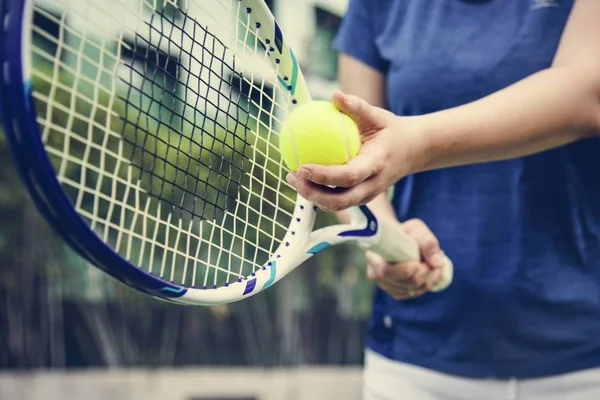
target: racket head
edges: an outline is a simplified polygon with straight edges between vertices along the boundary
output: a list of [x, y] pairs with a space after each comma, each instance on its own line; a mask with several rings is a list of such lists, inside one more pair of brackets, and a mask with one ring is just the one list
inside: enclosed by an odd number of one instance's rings
[[[260, 292], [279, 280], [316, 251], [306, 251], [317, 211], [313, 204], [296, 195], [283, 178], [286, 172], [276, 148], [277, 125], [294, 106], [310, 100], [307, 87], [297, 62], [272, 14], [262, 1], [240, 0], [202, 0], [183, 2], [189, 6], [211, 11], [210, 5], [235, 12], [236, 39], [243, 38], [243, 50], [227, 48], [224, 38], [228, 26], [217, 27], [213, 35], [210, 25], [190, 15], [190, 9], [171, 10], [184, 20], [165, 29], [164, 14], [152, 22], [135, 22], [159, 38], [153, 41], [134, 31], [134, 41], [123, 45], [124, 35], [113, 38], [118, 46], [110, 47], [100, 39], [89, 36], [66, 22], [66, 16], [78, 16], [80, 28], [87, 23], [101, 29], [102, 23], [118, 15], [105, 2], [89, 0], [80, 3], [56, 0], [42, 3], [56, 5], [53, 15], [32, 0], [9, 0], [3, 3], [4, 33], [1, 43], [3, 72], [1, 103], [6, 136], [17, 168], [37, 208], [66, 242], [92, 264], [129, 286], [157, 298], [187, 304], [206, 305], [233, 302]], [[136, 162], [135, 150], [150, 151], [122, 133], [129, 124], [139, 136], [152, 136], [151, 128], [118, 113], [121, 124], [117, 130], [110, 115], [116, 102], [135, 110], [139, 103], [127, 97], [133, 86], [132, 75], [143, 75], [148, 63], [155, 62], [146, 54], [141, 69], [123, 60], [124, 54], [139, 54], [135, 43], [144, 43], [145, 50], [162, 49], [160, 39], [175, 47], [172, 31], [176, 29], [181, 45], [177, 50], [188, 54], [188, 63], [178, 66], [193, 84], [217, 91], [232, 76], [238, 79], [234, 85], [251, 87], [246, 102], [260, 111], [255, 126], [260, 124], [266, 96], [251, 99], [253, 93], [264, 94], [267, 84], [272, 92], [266, 121], [267, 139], [257, 146], [258, 135], [237, 119], [234, 123], [243, 125], [240, 133], [225, 125], [226, 135], [231, 133], [231, 141], [223, 140], [220, 150], [239, 141], [249, 145], [229, 160], [228, 169], [218, 171], [220, 179], [238, 173], [238, 182], [232, 186], [231, 179], [205, 197], [224, 195], [222, 206], [212, 204], [211, 214], [222, 219], [215, 221], [171, 201], [164, 205], [161, 191], [152, 192], [154, 181], [142, 185], [140, 175], [153, 173], [153, 169]], [[194, 68], [206, 67], [209, 60], [199, 60], [198, 51], [230, 74], [214, 84], [203, 82], [204, 72]], [[81, 76], [81, 65], [92, 61], [100, 65], [93, 81]], [[113, 93], [110, 102], [100, 102], [97, 94], [124, 82], [125, 92]], [[177, 182], [178, 171], [198, 185], [197, 172], [174, 167], [170, 178]], [[103, 127], [78, 110], [81, 101], [92, 114], [106, 114]], [[104, 201], [129, 222], [115, 222], [102, 211]], [[54, 36], [32, 22], [42, 19], [58, 26], [59, 32]], [[244, 76], [243, 66], [244, 56], [263, 61]], [[138, 246], [151, 245], [160, 254], [148, 255], [132, 250], [136, 241]], [[232, 114], [241, 110], [231, 97], [228, 103], [216, 105]], [[77, 50], [87, 46], [99, 48], [97, 59]], [[242, 162], [254, 156], [253, 175], [249, 175]], [[41, 70], [40, 61], [51, 62], [53, 76]], [[152, 81], [162, 96], [170, 94], [160, 82]], [[106, 141], [116, 139], [120, 150], [108, 150]], [[174, 150], [182, 157], [184, 152], [167, 142], [165, 151]], [[212, 232], [206, 238], [197, 232], [208, 225]], [[169, 175], [158, 176], [162, 188], [169, 183]], [[218, 254], [199, 255], [203, 245]], [[76, 142], [81, 146], [80, 154], [67, 150]], [[123, 9], [121, 13], [136, 16], [136, 7]], [[56, 100], [58, 92], [67, 97], [67, 106]], [[163, 262], [159, 270], [143, 263], [150, 258], [152, 264]], [[111, 173], [104, 169], [110, 161], [119, 172]], [[98, 181], [102, 174], [109, 183], [106, 190]], [[77, 164], [76, 172], [70, 173], [68, 161]], [[63, 36], [75, 36], [70, 43], [60, 42]], [[91, 92], [83, 96], [79, 89], [88, 85]], [[138, 105], [135, 116], [148, 117]], [[218, 79], [212, 68], [205, 79]], [[100, 152], [96, 161], [82, 157]], [[162, 232], [151, 237], [149, 225]], [[116, 74], [116, 64], [130, 74]], [[241, 199], [240, 188], [246, 188], [245, 205]], [[139, 11], [152, 2], [140, 0]], [[206, 105], [215, 99], [199, 95]], [[35, 40], [52, 45], [50, 52]], [[191, 194], [173, 184], [171, 190]], [[68, 9], [74, 4], [86, 4], [77, 10]], [[218, 102], [224, 99], [223, 93], [214, 93]], [[113, 8], [126, 2], [111, 0]], [[230, 224], [229, 229], [219, 229], [219, 224]], [[61, 68], [68, 79], [56, 74]], [[259, 201], [259, 205], [250, 204], [249, 198]], [[267, 75], [256, 79], [257, 71]], [[233, 249], [237, 246], [247, 246], [246, 250]], [[244, 208], [243, 217], [235, 213]], [[116, 167], [110, 157], [118, 158]], [[61, 118], [68, 120], [60, 127]]]

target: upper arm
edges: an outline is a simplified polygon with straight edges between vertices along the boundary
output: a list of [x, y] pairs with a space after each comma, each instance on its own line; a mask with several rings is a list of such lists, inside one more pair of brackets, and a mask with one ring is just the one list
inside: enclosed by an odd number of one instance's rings
[[342, 53], [339, 57], [339, 65], [338, 78], [341, 90], [349, 94], [355, 95], [362, 98], [374, 106], [385, 108], [385, 78], [382, 73], [354, 58], [348, 55]]
[[[576, 0], [566, 25], [556, 54], [553, 63], [553, 67], [567, 67], [572, 69], [572, 73], [579, 81], [583, 80], [593, 89], [589, 91], [595, 100], [588, 103], [594, 108], [587, 113], [594, 118], [593, 125], [599, 127], [595, 131], [600, 130], [600, 102], [598, 102], [598, 93], [600, 93], [600, 0]], [[582, 112], [586, 112], [587, 108], [582, 108]]]
[[372, 0], [350, 0], [347, 11], [334, 41], [334, 47], [340, 52], [339, 61], [339, 73], [338, 78], [342, 91], [361, 97], [374, 106], [385, 107], [384, 76], [388, 63], [381, 55], [377, 43], [378, 27], [381, 23], [373, 9]]
[[576, 64], [585, 64], [600, 65], [600, 0], [576, 0], [566, 25], [556, 54], [554, 59], [553, 66], [562, 66]]

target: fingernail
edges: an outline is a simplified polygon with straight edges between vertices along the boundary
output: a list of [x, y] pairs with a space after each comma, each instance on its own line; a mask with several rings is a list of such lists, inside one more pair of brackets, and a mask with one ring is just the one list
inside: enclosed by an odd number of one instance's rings
[[298, 183], [298, 179], [297, 178], [294, 174], [290, 173], [288, 173], [286, 177], [286, 181], [291, 185], [294, 186]]
[[309, 180], [311, 179], [311, 173], [309, 170], [302, 168], [298, 170], [298, 176], [304, 179]]
[[443, 267], [445, 263], [445, 256], [443, 252], [440, 252], [433, 256], [431, 260], [432, 266], [439, 268]]

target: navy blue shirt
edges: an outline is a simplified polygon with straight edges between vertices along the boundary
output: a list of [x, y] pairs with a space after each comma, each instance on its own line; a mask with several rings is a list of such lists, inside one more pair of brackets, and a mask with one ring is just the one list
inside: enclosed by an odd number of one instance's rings
[[[591, 139], [523, 158], [431, 171], [410, 176], [397, 183], [393, 202], [399, 219], [422, 218], [438, 236], [442, 246], [455, 263], [455, 281], [446, 291], [398, 302], [379, 289], [375, 290], [372, 320], [368, 328], [368, 347], [389, 358], [452, 374], [474, 377], [537, 377], [600, 366], [600, 179], [600, 140]], [[504, 88], [540, 70], [550, 67], [574, 1], [570, 0], [352, 0], [335, 42], [336, 48], [385, 74], [388, 109], [399, 115], [419, 115], [465, 104]]]

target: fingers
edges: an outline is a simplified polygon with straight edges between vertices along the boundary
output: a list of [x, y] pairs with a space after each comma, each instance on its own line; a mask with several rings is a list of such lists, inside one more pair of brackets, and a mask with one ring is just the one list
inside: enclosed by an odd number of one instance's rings
[[370, 279], [378, 280], [379, 279], [385, 279], [410, 282], [414, 286], [413, 278], [422, 270], [426, 273], [428, 269], [423, 267], [422, 263], [415, 261], [410, 261], [402, 263], [389, 263], [386, 261], [378, 254], [368, 251], [366, 254], [368, 264], [367, 267], [367, 272]]
[[373, 280], [383, 278], [384, 271], [387, 266], [387, 261], [377, 254], [368, 250], [365, 254], [367, 261], [367, 274], [368, 278]]
[[417, 297], [429, 291], [439, 283], [442, 278], [443, 271], [439, 268], [433, 270], [427, 265], [420, 262], [388, 263], [382, 257], [375, 253], [369, 251], [366, 252], [367, 264], [367, 276], [376, 283], [393, 298], [398, 300], [408, 298]]
[[437, 268], [433, 270], [427, 275], [427, 276], [425, 280], [425, 284], [424, 284], [428, 291], [432, 290], [435, 287], [442, 281], [443, 277], [443, 269], [441, 268]]
[[347, 189], [339, 187], [332, 188], [327, 186], [316, 184], [308, 180], [298, 177], [297, 174], [289, 173], [286, 179], [289, 184], [304, 198], [310, 201], [326, 211], [342, 211], [354, 205], [360, 205], [365, 204], [372, 200], [379, 193], [374, 189], [375, 185], [374, 181], [368, 180], [360, 185]]
[[417, 242], [423, 259], [428, 265], [434, 268], [443, 268], [445, 261], [445, 256], [443, 251], [441, 250], [438, 239], [424, 222], [418, 219], [412, 219], [403, 223], [403, 227], [407, 234]]
[[376, 119], [375, 113], [373, 108], [367, 101], [356, 96], [346, 94], [340, 91], [336, 91], [331, 97], [331, 101], [336, 108], [353, 119], [356, 124], [361, 128], [361, 125], [365, 125], [371, 126]]
[[[372, 279], [377, 285], [385, 291], [393, 298], [397, 300], [416, 297], [424, 294], [431, 289], [424, 285], [415, 285], [410, 281], [386, 278], [380, 278], [378, 279]], [[426, 266], [421, 266], [421, 271], [432, 273], [435, 272], [430, 270]]]
[[395, 300], [403, 300], [412, 299], [421, 296], [428, 291], [425, 289], [419, 288], [415, 288], [411, 286], [395, 287], [391, 286], [385, 282], [378, 282], [378, 286], [385, 291]]
[[439, 245], [439, 241], [422, 220], [412, 219], [403, 224], [404, 231], [417, 242], [422, 256], [422, 260], [397, 263], [389, 263], [381, 256], [373, 252], [366, 252], [367, 264], [367, 275], [392, 297], [397, 300], [419, 296], [431, 290], [439, 284], [443, 277], [443, 266], [445, 262], [445, 256]]
[[368, 133], [376, 127], [380, 125], [378, 121], [379, 119], [377, 115], [376, 109], [363, 99], [353, 95], [348, 95], [340, 91], [336, 91], [332, 96], [331, 100], [336, 108], [345, 114], [351, 117], [358, 126], [361, 133]]
[[327, 185], [345, 188], [353, 187], [363, 182], [370, 177], [376, 174], [380, 168], [379, 163], [368, 153], [360, 153], [341, 165], [333, 165], [329, 166], [316, 164], [305, 164], [298, 169], [297, 175], [302, 178], [321, 185]]
[[[313, 164], [305, 164], [294, 174], [288, 174], [287, 181], [300, 195], [324, 209], [338, 211], [345, 209], [350, 206], [364, 204], [375, 197], [390, 185], [381, 182], [383, 178], [382, 171], [385, 165], [386, 157], [383, 153], [380, 146], [369, 143], [362, 147], [361, 152], [343, 165], [335, 165], [329, 166]], [[340, 190], [332, 191], [324, 188], [328, 186], [333, 186]]]
[[303, 164], [297, 171], [298, 176], [305, 179], [321, 185], [328, 185], [346, 188], [357, 186], [369, 178], [378, 175], [384, 168], [387, 162], [389, 146], [377, 140], [373, 140], [364, 143], [361, 147], [359, 153], [355, 156], [349, 159], [345, 164], [337, 165]]

